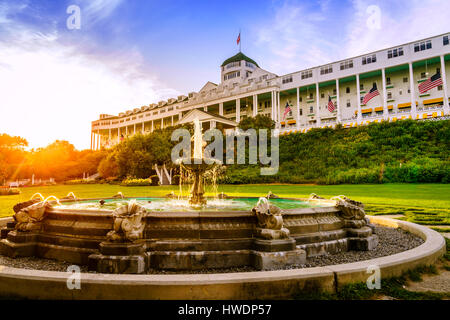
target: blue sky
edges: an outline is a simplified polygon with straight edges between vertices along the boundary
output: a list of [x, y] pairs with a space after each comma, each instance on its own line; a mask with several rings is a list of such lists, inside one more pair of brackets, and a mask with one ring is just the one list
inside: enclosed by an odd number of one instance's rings
[[[0, 0], [0, 131], [25, 137], [32, 147], [42, 147], [58, 138], [68, 140], [81, 150], [90, 146], [90, 121], [97, 119], [100, 113], [116, 114], [123, 111], [200, 89], [206, 81], [220, 82], [219, 65], [227, 58], [237, 52], [236, 38], [241, 28], [242, 51], [257, 61], [261, 67], [277, 74], [287, 73], [414, 40], [450, 31], [450, 24], [447, 16], [450, 11], [450, 1], [425, 0], [371, 1], [362, 0], [342, 1], [323, 0], [319, 1], [276, 0], [272, 1], [120, 0]], [[67, 15], [66, 10], [69, 5], [78, 5], [81, 10], [81, 30], [69, 30], [66, 26]], [[370, 28], [367, 23], [371, 13], [367, 11], [372, 4], [380, 8], [380, 28]]]

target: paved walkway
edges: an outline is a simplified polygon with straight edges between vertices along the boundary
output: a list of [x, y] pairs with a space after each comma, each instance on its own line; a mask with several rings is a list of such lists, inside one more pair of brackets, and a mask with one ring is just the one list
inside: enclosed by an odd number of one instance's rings
[[422, 292], [431, 291], [429, 292], [446, 293], [450, 293], [450, 271], [443, 270], [439, 270], [440, 274], [436, 275], [422, 275], [423, 281], [419, 282], [412, 282], [407, 285], [406, 289], [411, 291]]

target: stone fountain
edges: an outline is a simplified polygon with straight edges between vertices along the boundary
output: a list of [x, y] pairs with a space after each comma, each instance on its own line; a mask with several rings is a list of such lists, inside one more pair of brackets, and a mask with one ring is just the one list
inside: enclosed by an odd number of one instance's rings
[[[341, 196], [329, 200], [313, 195], [308, 199], [282, 199], [270, 192], [266, 197], [256, 198], [229, 197], [222, 194], [216, 199], [221, 207], [213, 207], [204, 196], [203, 174], [219, 163], [204, 156], [204, 145], [200, 123], [197, 118], [194, 122], [193, 155], [188, 159], [182, 159], [179, 164], [190, 172], [193, 182], [188, 204], [176, 212], [177, 197], [139, 199], [126, 197], [121, 193], [110, 198], [96, 199], [79, 199], [72, 194], [64, 199], [35, 198], [14, 207], [14, 218], [1, 233], [0, 253], [11, 257], [24, 256], [35, 256], [88, 265], [90, 270], [105, 273], [146, 273], [149, 269], [166, 270], [192, 270], [210, 268], [218, 269], [250, 266], [260, 270], [274, 269], [304, 264], [307, 257], [350, 250], [371, 250], [377, 246], [378, 239], [366, 219], [363, 204]], [[157, 210], [157, 203], [165, 205], [163, 210]], [[281, 207], [291, 202], [291, 208]], [[232, 209], [235, 203], [239, 204], [238, 209]], [[240, 205], [251, 202], [251, 207]]]
[[189, 204], [195, 206], [200, 206], [206, 204], [206, 200], [204, 197], [204, 191], [203, 176], [206, 171], [212, 169], [216, 165], [220, 163], [217, 161], [213, 161], [212, 164], [208, 164], [203, 160], [205, 160], [203, 154], [206, 143], [203, 139], [202, 135], [202, 131], [200, 122], [197, 117], [194, 121], [194, 135], [192, 139], [193, 141], [193, 156], [189, 159], [182, 159], [187, 161], [180, 161], [180, 165], [187, 170], [190, 174], [193, 180], [193, 184], [190, 193]]

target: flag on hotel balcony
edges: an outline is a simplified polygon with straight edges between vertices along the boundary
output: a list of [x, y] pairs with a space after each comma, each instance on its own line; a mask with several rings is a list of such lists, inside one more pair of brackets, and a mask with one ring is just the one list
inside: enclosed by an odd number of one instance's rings
[[373, 86], [373, 88], [365, 95], [363, 99], [362, 104], [366, 104], [373, 98], [378, 95], [379, 95], [379, 92], [377, 88], [376, 83], [374, 83]]
[[329, 95], [329, 99], [327, 107], [330, 112], [333, 112], [335, 109], [336, 108], [333, 102], [332, 101], [330, 96]]
[[291, 108], [288, 102], [287, 101], [285, 108], [285, 110], [283, 116], [283, 120], [284, 120], [286, 116], [291, 110]]
[[438, 86], [443, 85], [443, 82], [440, 74], [439, 72], [437, 73], [427, 80], [421, 83], [418, 87], [420, 94], [422, 94], [428, 91], [433, 88]]
[[240, 32], [237, 39], [237, 45], [239, 45], [240, 41]]

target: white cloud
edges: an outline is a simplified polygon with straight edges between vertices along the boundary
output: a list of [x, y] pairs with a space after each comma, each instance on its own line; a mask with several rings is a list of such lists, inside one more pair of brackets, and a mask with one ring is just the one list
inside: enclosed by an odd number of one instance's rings
[[96, 23], [109, 17], [124, 1], [122, 0], [79, 0], [78, 3], [82, 9], [82, 19], [86, 21], [91, 25]]
[[434, 0], [415, 0], [383, 1], [378, 4], [381, 10], [381, 29], [369, 29], [366, 24], [369, 15], [366, 11], [369, 6], [375, 4], [370, 0], [353, 0], [354, 15], [350, 17], [344, 41], [347, 56], [354, 56], [396, 45], [444, 33], [449, 31], [448, 13], [450, 12], [450, 1]]
[[63, 45], [59, 39], [57, 32], [40, 34], [14, 22], [15, 28], [10, 30], [10, 36], [0, 41], [0, 86], [1, 90], [0, 103], [0, 132], [21, 136], [27, 139], [32, 147], [42, 147], [58, 139], [68, 140], [80, 149], [89, 148], [91, 121], [97, 119], [100, 113], [116, 114], [123, 111], [145, 105], [178, 95], [177, 91], [163, 86], [152, 72], [146, 68], [144, 59], [138, 50], [133, 49], [107, 54], [86, 54], [84, 48], [73, 45]]
[[[335, 1], [321, 0], [314, 6], [307, 3], [297, 3], [287, 0], [280, 3], [276, 1], [273, 11], [273, 15], [265, 17], [263, 22], [255, 25], [254, 32], [257, 37], [255, 45], [265, 53], [265, 68], [278, 74], [287, 73], [328, 63], [392, 46], [447, 32], [449, 32], [448, 14], [450, 10], [450, 0], [403, 0], [395, 1], [351, 0], [349, 8], [347, 3]], [[381, 10], [381, 29], [369, 29], [367, 25], [368, 14], [366, 9], [371, 5], [378, 5]]]
[[319, 10], [313, 10], [304, 4], [294, 4], [289, 1], [285, 1], [281, 6], [274, 8], [274, 13], [273, 17], [269, 17], [264, 23], [256, 26], [257, 40], [255, 44], [259, 48], [268, 52], [268, 60], [264, 62], [268, 69], [280, 74], [297, 70], [303, 67], [305, 68], [324, 63], [331, 60], [336, 49], [336, 45], [331, 41], [326, 40], [320, 30], [319, 25], [326, 23], [327, 18], [326, 13], [329, 9], [329, 1], [319, 1]]

